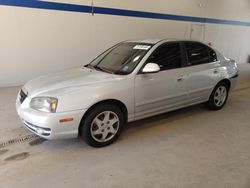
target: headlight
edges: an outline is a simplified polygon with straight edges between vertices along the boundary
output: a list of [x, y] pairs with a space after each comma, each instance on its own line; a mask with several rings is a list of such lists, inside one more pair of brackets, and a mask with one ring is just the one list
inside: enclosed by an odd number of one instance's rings
[[44, 112], [55, 113], [56, 111], [58, 100], [56, 98], [46, 97], [38, 97], [31, 99], [30, 106], [33, 109]]

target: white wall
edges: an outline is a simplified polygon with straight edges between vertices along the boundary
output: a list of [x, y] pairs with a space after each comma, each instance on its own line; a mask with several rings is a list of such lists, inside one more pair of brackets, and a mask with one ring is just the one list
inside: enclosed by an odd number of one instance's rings
[[[40, 75], [82, 65], [87, 63], [102, 51], [117, 42], [129, 39], [158, 38], [185, 38], [189, 40], [192, 23], [188, 22], [153, 19], [105, 15], [80, 13], [72, 12], [48, 10], [3, 6], [0, 6], [0, 86], [20, 85], [32, 78]], [[124, 1], [116, 0], [94, 0], [94, 5], [98, 6], [118, 8], [134, 10], [202, 17], [208, 17], [237, 20], [246, 21], [250, 20], [250, 1], [246, 0], [180, 0], [171, 1], [161, 0], [128, 0]], [[241, 63], [246, 62], [250, 51], [250, 27], [224, 25], [210, 24], [206, 24], [204, 35], [206, 42], [210, 42], [227, 56], [234, 58]], [[91, 0], [69, 0], [59, 1], [56, 2], [63, 2], [75, 4], [91, 5]]]
[[[248, 59], [250, 55], [250, 27], [224, 25], [206, 24], [206, 41], [212, 41], [215, 48], [219, 49], [223, 54], [236, 60], [240, 63], [244, 63], [248, 62]], [[250, 22], [250, 0], [209, 0], [209, 2], [207, 5], [207, 17], [225, 19], [230, 20], [234, 20]]]

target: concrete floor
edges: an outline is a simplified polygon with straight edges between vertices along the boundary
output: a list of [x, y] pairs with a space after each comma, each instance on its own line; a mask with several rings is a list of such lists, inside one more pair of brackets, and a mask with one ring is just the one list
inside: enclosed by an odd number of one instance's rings
[[[250, 64], [241, 65], [241, 77], [236, 90], [231, 93], [228, 103], [223, 110], [216, 112], [208, 111], [201, 105], [188, 108], [129, 124], [119, 140], [111, 146], [99, 149], [89, 147], [79, 139], [55, 141], [47, 141], [39, 140], [10, 145], [0, 149], [0, 188], [55, 187], [108, 187], [123, 187], [150, 188], [155, 187], [182, 188], [250, 188]], [[0, 129], [0, 143], [15, 138], [31, 134], [22, 125], [15, 112], [14, 103], [18, 87], [0, 89], [0, 112], [1, 116]]]

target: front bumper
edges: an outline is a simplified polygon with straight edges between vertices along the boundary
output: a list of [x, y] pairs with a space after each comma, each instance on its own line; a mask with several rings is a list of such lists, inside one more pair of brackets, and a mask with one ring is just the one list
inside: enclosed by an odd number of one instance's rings
[[[41, 112], [34, 110], [29, 107], [30, 99], [27, 97], [21, 105], [19, 94], [16, 101], [16, 109], [19, 116], [22, 121], [26, 127], [27, 128], [32, 132], [43, 138], [51, 140], [54, 139], [61, 139], [74, 138], [78, 136], [78, 129], [82, 118], [86, 110], [79, 110], [67, 112], [55, 113], [49, 113]], [[73, 118], [73, 121], [61, 123], [60, 120], [67, 118]]]

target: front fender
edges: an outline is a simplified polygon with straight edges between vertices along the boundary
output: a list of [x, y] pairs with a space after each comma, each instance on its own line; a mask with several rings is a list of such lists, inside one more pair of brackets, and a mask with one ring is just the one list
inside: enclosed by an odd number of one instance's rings
[[112, 99], [120, 101], [127, 107], [129, 113], [134, 113], [134, 90], [133, 83], [127, 79], [116, 82], [112, 82], [103, 84], [99, 84], [84, 86], [65, 88], [62, 90], [55, 91], [53, 95], [58, 98], [58, 103], [57, 112], [63, 112], [70, 111], [74, 110], [87, 109], [99, 102]]

